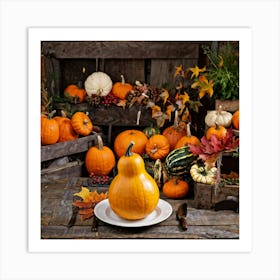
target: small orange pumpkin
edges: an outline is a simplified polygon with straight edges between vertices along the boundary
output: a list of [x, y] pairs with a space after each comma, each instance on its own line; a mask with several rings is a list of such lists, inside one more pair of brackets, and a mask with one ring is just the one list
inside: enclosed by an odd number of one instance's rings
[[78, 85], [71, 84], [67, 86], [64, 91], [64, 95], [70, 102], [75, 103], [80, 103], [84, 101], [86, 96], [86, 92], [85, 89], [82, 89], [77, 86]]
[[71, 122], [72, 126], [76, 133], [80, 135], [85, 136], [89, 135], [92, 131], [93, 129], [93, 125], [91, 120], [86, 113], [82, 112], [75, 112], [71, 118]]
[[170, 150], [170, 145], [168, 139], [163, 135], [154, 135], [150, 137], [146, 145], [146, 152], [149, 156], [151, 158], [155, 160], [158, 159], [164, 159], [168, 154]]
[[112, 150], [108, 147], [103, 145], [103, 143], [102, 139], [100, 135], [97, 135], [97, 137], [98, 145], [90, 148], [89, 149], [86, 154], [85, 161], [85, 165], [88, 172], [98, 176], [101, 176], [108, 175], [116, 165], [115, 156]]
[[182, 138], [178, 140], [177, 144], [175, 145], [175, 149], [187, 146], [189, 145], [187, 144], [198, 145], [200, 144], [200, 140], [195, 136], [191, 135], [190, 124], [189, 122], [187, 125], [187, 135], [183, 136]]
[[75, 132], [72, 126], [71, 121], [69, 118], [67, 118], [64, 112], [62, 112], [62, 116], [58, 116], [54, 117], [54, 120], [56, 120], [59, 126], [59, 138], [58, 142], [63, 142], [77, 139], [79, 135]]
[[186, 196], [189, 191], [189, 186], [188, 182], [185, 181], [177, 178], [174, 178], [166, 182], [165, 183], [162, 190], [164, 195], [169, 198], [182, 198]]
[[164, 130], [162, 134], [168, 139], [170, 146], [170, 150], [174, 150], [177, 143], [184, 135], [185, 137], [187, 133], [186, 130], [186, 126], [184, 122], [182, 122], [178, 123], [178, 111], [175, 111], [175, 116], [174, 123], [173, 125], [168, 127]]
[[55, 120], [51, 117], [54, 115], [55, 111], [54, 111], [47, 115], [41, 115], [41, 144], [43, 145], [47, 145], [54, 144], [58, 141], [59, 137], [59, 126], [56, 120]]
[[114, 95], [120, 99], [124, 100], [129, 91], [133, 89], [133, 86], [130, 84], [125, 82], [124, 76], [122, 74], [121, 76], [121, 82], [117, 82], [113, 84], [112, 91], [113, 95]]
[[148, 139], [147, 137], [142, 131], [138, 130], [132, 129], [130, 130], [126, 130], [122, 132], [117, 135], [114, 141], [114, 150], [117, 156], [120, 157], [124, 155], [128, 146], [130, 142], [134, 142], [134, 144], [132, 148], [132, 152], [142, 155], [145, 151], [146, 143], [147, 145]]
[[209, 141], [210, 140], [212, 135], [215, 135], [218, 139], [222, 139], [226, 136], [227, 132], [227, 129], [224, 127], [220, 125], [219, 126], [216, 122], [216, 125], [211, 127], [207, 129], [206, 133], [206, 137]]
[[239, 130], [239, 110], [238, 110], [236, 111], [235, 111], [232, 117], [232, 123], [235, 129]]

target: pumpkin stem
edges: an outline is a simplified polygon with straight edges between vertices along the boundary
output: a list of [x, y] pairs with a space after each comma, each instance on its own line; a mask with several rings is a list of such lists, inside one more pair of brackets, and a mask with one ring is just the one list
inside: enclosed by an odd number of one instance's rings
[[63, 117], [67, 117], [66, 113], [62, 110], [61, 111], [61, 116]]
[[55, 116], [56, 110], [54, 110], [48, 114], [48, 119], [49, 119], [53, 118], [54, 114]]
[[124, 75], [121, 75], [121, 81], [122, 85], [125, 85], [125, 80]]
[[187, 135], [188, 137], [192, 136], [191, 133], [190, 126], [190, 122], [188, 122], [187, 125]]
[[222, 111], [222, 105], [220, 105], [218, 106], [217, 115], [220, 115]]
[[178, 127], [178, 112], [176, 109], [175, 113], [174, 122], [174, 127]]
[[149, 151], [153, 154], [157, 152], [158, 150], [157, 144], [154, 144], [154, 148]]
[[132, 156], [133, 155], [132, 150], [132, 148], [135, 143], [132, 141], [131, 141], [127, 148], [125, 155], [126, 156]]
[[219, 125], [216, 121], [215, 123], [215, 129], [218, 130], [219, 130]]
[[103, 150], [103, 142], [101, 136], [97, 134], [98, 149], [99, 150]]

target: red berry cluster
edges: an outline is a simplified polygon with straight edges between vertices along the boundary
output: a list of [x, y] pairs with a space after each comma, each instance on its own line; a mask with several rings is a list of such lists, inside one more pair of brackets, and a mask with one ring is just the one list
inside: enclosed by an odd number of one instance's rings
[[108, 107], [112, 104], [117, 104], [119, 100], [117, 97], [116, 97], [111, 93], [109, 93], [109, 94], [103, 97], [101, 101], [101, 104], [104, 106]]
[[92, 173], [88, 176], [92, 179], [92, 183], [95, 184], [105, 185], [109, 183], [110, 177], [108, 175], [100, 176], [95, 175]]

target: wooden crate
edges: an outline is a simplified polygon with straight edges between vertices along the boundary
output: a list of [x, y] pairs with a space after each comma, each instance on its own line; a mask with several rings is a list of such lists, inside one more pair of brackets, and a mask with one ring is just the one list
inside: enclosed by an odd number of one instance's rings
[[215, 192], [215, 186], [199, 183], [195, 183], [194, 186], [194, 206], [195, 208], [204, 209], [210, 209], [214, 208], [215, 204], [221, 201], [225, 200], [229, 197], [232, 197], [239, 198], [239, 186], [237, 185], [225, 185], [217, 188]]
[[[82, 137], [75, 140], [58, 143], [50, 145], [41, 146], [41, 181], [46, 182], [62, 178], [73, 177], [78, 177], [82, 175], [82, 170], [84, 163], [84, 161], [77, 158], [73, 160], [69, 160], [69, 157], [77, 155], [81, 153], [85, 153], [90, 147], [96, 144], [96, 135], [89, 135], [91, 136]], [[47, 167], [43, 166], [47, 165]]]

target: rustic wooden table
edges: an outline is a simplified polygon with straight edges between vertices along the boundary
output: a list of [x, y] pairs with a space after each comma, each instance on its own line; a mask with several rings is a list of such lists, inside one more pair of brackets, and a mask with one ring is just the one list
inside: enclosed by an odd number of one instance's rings
[[[86, 185], [88, 178], [74, 177], [67, 179], [62, 179], [51, 182], [41, 184], [41, 239], [117, 239], [121, 238], [126, 239], [136, 238], [141, 239], [149, 239], [153, 238], [166, 239], [239, 239], [239, 214], [229, 210], [223, 210], [219, 211], [198, 209], [194, 208], [192, 199], [179, 199], [181, 200], [167, 199], [161, 193], [161, 198], [169, 202], [173, 209], [172, 214], [168, 219], [158, 224], [150, 226], [138, 228], [126, 228], [115, 226], [99, 221], [98, 232], [91, 232], [92, 219], [81, 221], [78, 214], [75, 225], [69, 228], [67, 226], [72, 214], [72, 206], [73, 194], [80, 191], [82, 185]], [[179, 222], [176, 218], [176, 212], [179, 206], [185, 202], [188, 204], [188, 212], [187, 217], [188, 225], [188, 229], [184, 230], [180, 227]], [[102, 192], [106, 192], [109, 187], [88, 187], [92, 190], [96, 190]]]

